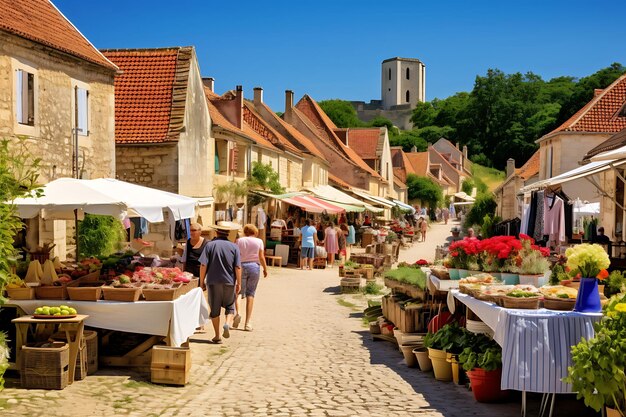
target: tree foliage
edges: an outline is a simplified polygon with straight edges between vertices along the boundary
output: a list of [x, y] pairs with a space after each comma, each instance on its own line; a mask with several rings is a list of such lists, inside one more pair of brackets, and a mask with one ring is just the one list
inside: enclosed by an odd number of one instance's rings
[[[281, 186], [279, 174], [276, 172], [270, 164], [264, 164], [260, 162], [254, 162], [253, 164], [250, 178], [246, 183], [248, 189], [254, 189], [268, 191], [274, 194], [281, 194], [285, 192], [285, 189]], [[259, 204], [266, 199], [257, 194], [248, 194], [249, 202], [252, 206]]]
[[349, 101], [334, 99], [330, 100], [323, 100], [318, 103], [322, 109], [335, 124], [337, 127], [341, 128], [362, 127], [367, 125], [359, 119], [356, 111]]
[[408, 188], [408, 196], [409, 200], [420, 200], [424, 204], [428, 204], [429, 207], [434, 208], [443, 200], [443, 195], [441, 187], [431, 179], [427, 177], [423, 177], [412, 174], [408, 174], [406, 183]]
[[485, 194], [479, 194], [476, 199], [470, 210], [465, 218], [465, 227], [468, 228], [475, 225], [482, 226], [486, 215], [493, 219], [497, 205], [496, 202], [491, 194], [487, 193]]
[[79, 256], [84, 257], [88, 257], [100, 255], [108, 256], [121, 248], [121, 244], [125, 239], [126, 233], [119, 220], [112, 216], [102, 215], [85, 214], [84, 220], [80, 221], [78, 225], [78, 240]]

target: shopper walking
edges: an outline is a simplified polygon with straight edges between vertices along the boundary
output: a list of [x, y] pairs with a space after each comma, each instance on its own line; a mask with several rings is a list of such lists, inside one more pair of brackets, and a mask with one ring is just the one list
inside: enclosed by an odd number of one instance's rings
[[190, 223], [190, 231], [191, 237], [187, 241], [182, 255], [183, 271], [192, 273], [196, 277], [200, 277], [200, 262], [199, 260], [204, 248], [208, 241], [201, 236], [202, 226], [198, 223]]
[[422, 217], [421, 221], [420, 226], [422, 242], [425, 242], [426, 238], [426, 234], [428, 226], [428, 223], [426, 219]]
[[202, 287], [207, 289], [208, 301], [210, 309], [210, 316], [216, 337], [211, 340], [215, 343], [223, 343], [219, 333], [221, 309], [225, 309], [226, 318], [222, 335], [225, 339], [230, 337], [230, 330], [235, 310], [235, 298], [241, 288], [241, 272], [240, 251], [238, 246], [228, 240], [230, 230], [239, 230], [239, 225], [231, 222], [219, 222], [217, 226], [212, 226], [217, 232], [217, 238], [207, 243], [199, 260], [201, 265], [200, 270], [200, 280]]
[[325, 230], [325, 248], [327, 252], [329, 267], [332, 268], [334, 263], [335, 257], [338, 252], [339, 248], [338, 238], [334, 223], [329, 221], [327, 228]]
[[[246, 224], [243, 229], [244, 237], [239, 238], [237, 241], [241, 256], [241, 269], [242, 281], [240, 294], [242, 299], [246, 298], [246, 310], [244, 330], [248, 331], [252, 331], [251, 319], [257, 286], [259, 282], [261, 270], [262, 269], [264, 278], [268, 276], [267, 266], [264, 251], [264, 246], [262, 240], [257, 237], [258, 233], [258, 229], [252, 224]], [[239, 295], [236, 298], [236, 314], [233, 320], [233, 327], [238, 329], [241, 319], [239, 304]]]
[[313, 263], [315, 256], [315, 247], [318, 241], [317, 238], [317, 232], [316, 228], [312, 225], [310, 220], [306, 219], [303, 227], [301, 231], [301, 258], [300, 269], [306, 269], [313, 270]]

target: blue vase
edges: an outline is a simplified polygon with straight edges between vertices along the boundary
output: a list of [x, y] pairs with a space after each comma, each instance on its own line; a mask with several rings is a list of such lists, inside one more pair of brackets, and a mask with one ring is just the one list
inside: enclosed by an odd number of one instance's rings
[[574, 309], [574, 311], [581, 312], [599, 312], [602, 310], [598, 288], [597, 279], [595, 278], [581, 278], [580, 285]]

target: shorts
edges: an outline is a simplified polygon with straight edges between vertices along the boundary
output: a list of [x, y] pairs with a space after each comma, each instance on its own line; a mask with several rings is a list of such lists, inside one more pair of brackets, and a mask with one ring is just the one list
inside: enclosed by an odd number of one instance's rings
[[210, 318], [220, 317], [221, 312], [221, 308], [225, 308], [225, 314], [235, 314], [235, 286], [226, 284], [213, 284], [207, 286], [208, 303], [210, 308]]
[[301, 258], [314, 258], [315, 256], [315, 248], [313, 247], [302, 247], [301, 250]]
[[260, 265], [255, 262], [246, 262], [242, 264], [242, 278], [241, 293], [242, 297], [254, 297], [259, 282], [260, 276]]

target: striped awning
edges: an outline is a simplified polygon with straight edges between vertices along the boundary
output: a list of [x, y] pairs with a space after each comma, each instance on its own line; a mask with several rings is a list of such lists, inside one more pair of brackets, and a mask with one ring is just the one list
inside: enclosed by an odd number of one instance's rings
[[337, 214], [345, 212], [344, 208], [338, 206], [309, 195], [298, 195], [300, 196], [288, 197], [280, 200], [289, 204], [294, 205], [303, 209], [310, 213], [321, 213], [326, 212], [330, 214]]

